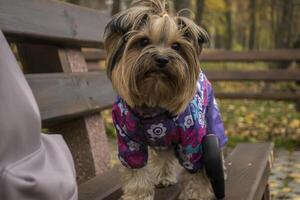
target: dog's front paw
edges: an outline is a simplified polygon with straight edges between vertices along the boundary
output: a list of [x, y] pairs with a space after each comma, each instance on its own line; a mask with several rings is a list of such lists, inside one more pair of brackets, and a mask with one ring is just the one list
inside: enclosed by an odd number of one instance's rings
[[211, 184], [203, 170], [193, 174], [187, 173], [189, 172], [184, 172], [183, 177], [182, 184], [182, 188], [183, 188], [179, 197], [179, 200], [214, 200], [215, 198], [213, 193], [212, 190]]
[[123, 194], [121, 200], [153, 200], [154, 198], [154, 194], [148, 194], [144, 193], [142, 194]]
[[215, 198], [214, 194], [210, 192], [205, 192], [197, 190], [194, 190], [197, 188], [192, 188], [189, 190], [184, 189], [180, 194], [179, 198], [177, 199], [182, 200], [214, 200]]
[[155, 186], [159, 188], [168, 187], [176, 184], [177, 183], [177, 179], [172, 177], [164, 177], [159, 179], [158, 179], [156, 183], [155, 182]]

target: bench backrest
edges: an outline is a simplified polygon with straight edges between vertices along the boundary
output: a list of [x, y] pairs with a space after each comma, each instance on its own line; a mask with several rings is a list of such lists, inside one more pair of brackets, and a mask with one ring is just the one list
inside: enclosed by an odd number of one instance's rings
[[99, 47], [102, 43], [103, 30], [110, 16], [108, 12], [99, 11], [61, 2], [50, 0], [38, 0], [40, 1], [32, 0], [0, 0], [0, 26], [5, 35], [10, 41], [14, 41], [30, 43], [35, 42], [40, 44], [42, 43], [59, 45], [64, 46], [66, 45], [84, 47]]
[[[80, 47], [101, 47], [104, 28], [109, 18], [109, 12], [99, 11], [61, 2], [50, 0], [0, 0], [0, 28], [3, 32], [9, 41], [17, 43], [20, 58], [25, 72], [34, 74], [27, 75], [26, 77], [33, 91], [39, 105], [44, 124], [51, 124], [66, 119], [83, 115], [109, 107], [113, 101], [115, 94], [112, 90], [110, 83], [103, 72], [90, 73], [85, 70], [81, 73], [72, 74], [68, 73], [52, 73], [55, 72], [75, 72], [74, 68], [70, 69], [71, 62], [78, 62], [76, 59], [81, 56], [80, 51]], [[69, 49], [77, 52], [71, 59]]]

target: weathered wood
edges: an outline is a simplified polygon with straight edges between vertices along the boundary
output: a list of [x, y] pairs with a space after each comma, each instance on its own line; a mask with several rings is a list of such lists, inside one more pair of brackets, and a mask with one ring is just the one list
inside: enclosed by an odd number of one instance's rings
[[[119, 200], [122, 194], [121, 185], [121, 181], [120, 179], [121, 175], [119, 171], [119, 166], [118, 166], [106, 172], [102, 176], [98, 176], [80, 185], [79, 190], [79, 200]], [[180, 192], [180, 188], [179, 184], [177, 184], [167, 188], [157, 188], [155, 192], [155, 200], [172, 200], [176, 199]]]
[[91, 9], [81, 7], [70, 4], [52, 0], [38, 0], [40, 1], [32, 0], [0, 0], [0, 26], [6, 36], [10, 41], [14, 41], [30, 43], [34, 42], [61, 45], [81, 46], [94, 47], [98, 47], [102, 45], [102, 39], [105, 26], [110, 17], [110, 13], [105, 11], [98, 11]]
[[204, 72], [210, 81], [300, 81], [300, 70], [266, 70], [244, 71], [237, 71], [217, 70], [205, 70]]
[[[72, 153], [75, 163], [75, 167], [77, 174], [77, 181], [80, 183], [87, 180], [104, 171], [108, 168], [109, 158], [108, 147], [104, 123], [99, 112], [95, 112], [100, 109], [98, 102], [93, 99], [95, 97], [89, 94], [100, 94], [95, 91], [103, 86], [98, 76], [88, 80], [83, 79], [73, 78], [63, 78], [64, 74], [72, 76], [71, 72], [87, 72], [87, 66], [84, 58], [79, 48], [74, 49], [60, 49], [54, 46], [49, 46], [18, 44], [18, 50], [20, 54], [20, 60], [27, 72], [35, 73], [46, 72], [68, 72], [65, 74], [61, 73], [61, 79], [52, 79], [54, 74], [46, 75], [48, 74], [39, 74], [28, 75], [29, 77], [42, 76], [38, 78], [30, 81], [40, 108], [44, 127], [46, 126], [50, 132], [58, 133], [62, 133]], [[110, 84], [105, 84], [104, 87], [110, 87]], [[72, 116], [77, 118], [70, 120]], [[104, 98], [99, 101], [103, 103]], [[92, 91], [86, 88], [93, 88]], [[104, 83], [109, 83], [107, 79]], [[102, 77], [106, 78], [105, 73]], [[113, 98], [108, 101], [112, 102]], [[43, 79], [48, 81], [42, 81]]]
[[268, 178], [270, 170], [269, 157], [271, 153], [273, 148], [273, 144], [269, 143], [258, 143], [254, 144], [239, 144], [233, 151], [226, 159], [226, 165], [227, 169], [228, 177], [226, 181], [226, 200], [257, 200], [262, 199], [264, 192], [268, 182]]
[[34, 94], [40, 109], [44, 125], [51, 124], [86, 114], [105, 109], [111, 106], [114, 100], [115, 95], [107, 78], [105, 72], [87, 72], [85, 73], [62, 73], [40, 74], [30, 74], [26, 75], [27, 80]]
[[[82, 116], [76, 121], [80, 124], [84, 124], [84, 128], [80, 130], [82, 138], [88, 138], [88, 143], [84, 145], [86, 148], [90, 148], [88, 152], [78, 153], [79, 157], [75, 157], [75, 165], [77, 173], [77, 179], [79, 183], [89, 180], [90, 178], [88, 174], [93, 176], [101, 174], [109, 168], [110, 157], [108, 143], [105, 128], [104, 122], [101, 116], [100, 112], [88, 115]], [[88, 71], [87, 65], [83, 55], [80, 49], [60, 49], [59, 51], [60, 59], [62, 64], [62, 68], [65, 73], [79, 73], [77, 72], [83, 73]], [[58, 130], [58, 132], [67, 133], [71, 133], [74, 131], [78, 131], [74, 125], [68, 126], [63, 124], [55, 126], [55, 130]], [[84, 161], [86, 155], [84, 154], [91, 155], [93, 159], [90, 163], [87, 163], [87, 167], [93, 164], [95, 171], [87, 171], [85, 165], [81, 165], [80, 161]], [[78, 138], [77, 134], [75, 137], [70, 137], [69, 143], [77, 146], [73, 147], [72, 151], [76, 151], [79, 146], [83, 145]], [[97, 89], [95, 87], [92, 92], [97, 93]], [[106, 86], [110, 87], [110, 84], [106, 84]], [[89, 97], [90, 101], [94, 100], [90, 97]], [[85, 83], [89, 85], [89, 81]], [[97, 87], [96, 85], [93, 86]]]
[[103, 50], [97, 49], [93, 49], [95, 50], [83, 51], [84, 56], [87, 61], [87, 62], [94, 61], [105, 60], [107, 55], [106, 56], [106, 52]]
[[91, 71], [103, 71], [100, 67], [100, 63], [98, 62], [87, 62], [88, 70]]
[[250, 93], [240, 92], [232, 93], [216, 92], [215, 95], [217, 98], [224, 99], [242, 99], [261, 100], [265, 100], [284, 101], [296, 101], [300, 99], [300, 93], [284, 92], [268, 92], [254, 93]]
[[[256, 144], [239, 144], [226, 159], [228, 178], [226, 181], [226, 200], [257, 200], [262, 199], [263, 195], [267, 195], [265, 189], [267, 186], [267, 181], [270, 169], [269, 157], [272, 153], [273, 144], [269, 143], [260, 143]], [[98, 200], [103, 199], [116, 200], [120, 198], [121, 194], [120, 174], [116, 167], [105, 173], [104, 176], [97, 177], [79, 186], [79, 200]], [[179, 183], [175, 185], [167, 188], [156, 189], [155, 200], [173, 200], [177, 198], [181, 190]]]
[[203, 61], [210, 62], [243, 62], [264, 61], [299, 61], [300, 59], [300, 50], [298, 49], [293, 50], [291, 49], [279, 49], [277, 50], [257, 50], [240, 52], [230, 51], [205, 51], [200, 55], [200, 59]]
[[[293, 50], [291, 49], [278, 49], [276, 50], [259, 50], [239, 52], [235, 51], [225, 51], [221, 50], [213, 51], [205, 50], [201, 53], [200, 58], [202, 62], [241, 62], [264, 61], [299, 61], [300, 59], [300, 50], [298, 49]], [[103, 60], [107, 57], [106, 56], [105, 52], [102, 50], [94, 50], [90, 51], [85, 51], [84, 54], [87, 61]]]
[[[59, 121], [105, 109], [111, 106], [116, 95], [112, 88], [110, 83], [104, 72], [89, 72], [87, 73], [79, 73], [69, 74], [59, 73], [26, 75], [28, 81], [36, 98], [42, 114], [42, 118], [45, 125]], [[271, 92], [255, 93], [224, 93], [216, 92], [216, 97], [224, 99], [247, 99], [270, 100], [282, 100], [295, 101], [300, 98], [300, 94], [294, 93]]]

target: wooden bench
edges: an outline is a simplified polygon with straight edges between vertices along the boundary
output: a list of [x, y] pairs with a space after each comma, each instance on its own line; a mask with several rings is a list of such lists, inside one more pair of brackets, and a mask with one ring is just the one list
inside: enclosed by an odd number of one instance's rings
[[[259, 143], [253, 144], [247, 143], [249, 144], [239, 144], [226, 158], [226, 164], [228, 176], [225, 185], [226, 200], [269, 200], [269, 191], [268, 178], [273, 158], [273, 152], [272, 154], [273, 145], [269, 143]], [[98, 200], [102, 199], [109, 200], [115, 200], [119, 199], [122, 193], [121, 189], [120, 178], [118, 166], [101, 176], [99, 176], [83, 184], [79, 188], [79, 200]], [[177, 199], [181, 189], [179, 184], [166, 188], [160, 189], [162, 188], [156, 189], [156, 193], [155, 200], [172, 200]]]
[[[280, 49], [278, 50], [258, 50], [243, 52], [226, 51], [222, 50], [214, 51], [204, 51], [200, 56], [202, 62], [268, 62], [300, 62], [300, 49]], [[300, 69], [299, 67], [295, 69], [280, 69], [258, 70], [249, 70], [245, 71], [239, 70], [205, 70], [205, 73], [210, 81], [233, 81], [240, 82], [244, 81], [261, 82], [300, 82]], [[235, 93], [221, 92], [215, 92], [217, 98], [226, 99], [244, 99], [263, 100], [286, 101], [296, 102], [297, 108], [300, 112], [300, 91], [278, 91], [250, 92], [233, 92]], [[84, 51], [84, 55], [87, 61], [88, 67], [91, 71], [100, 71], [99, 62], [105, 59], [106, 55], [103, 50]]]
[[[109, 152], [104, 125], [100, 113], [104, 109], [111, 107], [115, 94], [108, 79], [103, 71], [89, 72], [85, 57], [86, 53], [81, 51], [81, 48], [101, 48], [104, 27], [110, 16], [106, 13], [51, 0], [0, 0], [0, 29], [8, 41], [15, 44], [17, 48], [19, 61], [36, 98], [40, 109], [44, 127], [50, 132], [61, 133], [68, 144], [74, 158], [78, 177], [79, 189], [79, 199], [83, 200], [102, 199], [118, 199], [122, 192], [120, 188], [120, 177], [117, 167], [108, 171], [109, 159]], [[228, 170], [228, 179], [226, 185], [227, 199], [268, 199], [268, 177], [272, 160], [272, 151], [273, 145], [269, 143], [260, 143], [258, 144], [240, 144], [226, 157], [226, 163]], [[163, 189], [157, 189], [156, 199], [175, 199], [180, 191], [180, 184]]]

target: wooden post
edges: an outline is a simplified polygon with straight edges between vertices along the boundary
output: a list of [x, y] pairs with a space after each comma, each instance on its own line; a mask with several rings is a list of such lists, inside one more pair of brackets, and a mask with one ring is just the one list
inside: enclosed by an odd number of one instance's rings
[[[100, 112], [66, 122], [61, 123], [54, 126], [48, 127], [51, 133], [62, 134], [68, 145], [74, 158], [77, 175], [77, 180], [79, 184], [103, 172], [109, 168], [109, 164], [110, 158], [107, 139], [105, 131], [105, 127]], [[25, 72], [30, 73], [65, 72], [65, 73], [80, 72], [87, 72], [88, 70], [84, 57], [80, 49], [60, 49], [54, 46], [19, 44], [18, 49], [19, 55]]]

